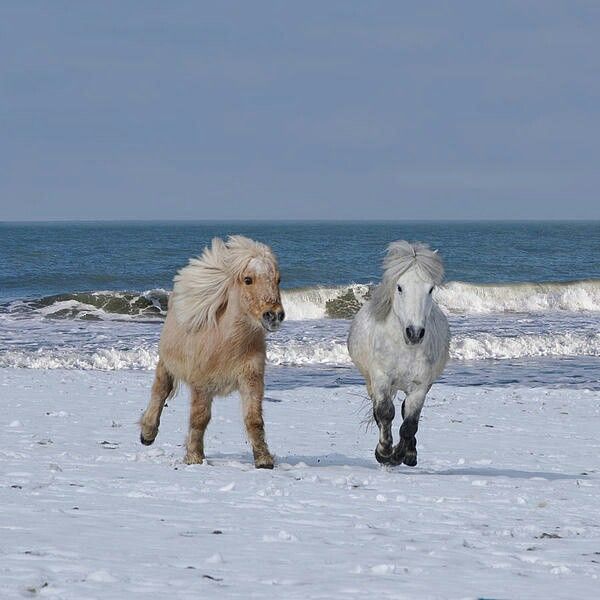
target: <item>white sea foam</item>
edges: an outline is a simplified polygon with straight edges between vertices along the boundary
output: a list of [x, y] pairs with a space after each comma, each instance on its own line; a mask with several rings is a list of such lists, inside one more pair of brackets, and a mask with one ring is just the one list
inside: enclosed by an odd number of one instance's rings
[[[503, 337], [483, 333], [479, 334], [457, 336], [451, 340], [450, 358], [457, 360], [512, 359], [553, 356], [557, 357], [580, 356], [600, 356], [600, 334], [581, 335], [568, 333], [537, 335], [526, 335], [515, 337]], [[274, 364], [287, 365], [323, 365], [340, 366], [352, 364], [345, 343], [337, 342], [319, 342], [303, 343], [293, 341], [279, 346], [271, 345], [268, 352], [269, 361]]]
[[[458, 335], [451, 340], [450, 357], [456, 360], [512, 359], [546, 357], [600, 356], [600, 334], [577, 334], [567, 333], [522, 335], [517, 337], [496, 336], [486, 333], [468, 335]], [[0, 353], [0, 367], [47, 369], [117, 370], [155, 368], [158, 359], [157, 350], [145, 348], [126, 350], [107, 348], [88, 353], [62, 349], [29, 351], [7, 351]], [[292, 340], [285, 342], [269, 342], [267, 355], [268, 363], [275, 365], [300, 366], [320, 365], [335, 366], [349, 366], [351, 362], [344, 342], [337, 341]]]
[[43, 369], [61, 369], [100, 370], [107, 371], [133, 369], [155, 369], [158, 359], [158, 355], [156, 351], [140, 348], [129, 350], [120, 350], [112, 348], [98, 350], [92, 353], [62, 349], [27, 351], [8, 351], [0, 353], [0, 367]]
[[268, 360], [271, 364], [295, 366], [316, 365], [343, 366], [351, 364], [351, 360], [346, 347], [347, 344], [334, 341], [306, 342], [292, 340], [284, 344], [272, 344], [268, 346], [267, 355]]
[[534, 357], [550, 357], [600, 356], [600, 334], [591, 334], [583, 335], [568, 333], [522, 335], [517, 337], [504, 337], [494, 336], [488, 333], [480, 333], [467, 336], [457, 336], [451, 341], [450, 357], [457, 360], [508, 359], [514, 359]]

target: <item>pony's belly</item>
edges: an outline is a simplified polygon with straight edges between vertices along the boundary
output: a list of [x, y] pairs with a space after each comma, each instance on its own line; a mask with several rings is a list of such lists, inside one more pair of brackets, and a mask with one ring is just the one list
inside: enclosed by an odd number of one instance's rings
[[238, 390], [239, 384], [237, 380], [226, 381], [220, 380], [204, 380], [198, 384], [203, 389], [211, 396], [226, 396]]
[[168, 372], [172, 374], [175, 379], [202, 390], [207, 394], [211, 396], [224, 396], [232, 393], [238, 390], [239, 386], [239, 364], [212, 364], [203, 360], [191, 361], [168, 360], [164, 360]]

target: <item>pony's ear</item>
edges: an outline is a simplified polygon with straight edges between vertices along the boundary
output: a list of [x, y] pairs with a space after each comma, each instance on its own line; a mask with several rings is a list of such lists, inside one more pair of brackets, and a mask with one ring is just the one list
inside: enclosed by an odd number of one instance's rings
[[210, 251], [212, 254], [212, 260], [218, 260], [223, 258], [223, 254], [227, 252], [228, 248], [227, 243], [220, 238], [214, 237], [211, 242], [211, 247]]

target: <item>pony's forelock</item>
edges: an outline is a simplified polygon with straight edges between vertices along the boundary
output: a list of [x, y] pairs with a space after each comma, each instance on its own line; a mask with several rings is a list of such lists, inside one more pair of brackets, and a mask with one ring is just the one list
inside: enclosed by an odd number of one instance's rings
[[192, 328], [198, 328], [204, 325], [216, 325], [219, 310], [226, 304], [230, 288], [247, 267], [250, 260], [257, 259], [276, 266], [276, 260], [269, 246], [239, 235], [228, 237], [226, 242], [218, 238], [213, 238], [211, 247], [206, 247], [200, 257], [190, 259], [189, 264], [181, 269], [175, 277], [172, 299], [172, 305], [178, 321]]
[[382, 280], [373, 292], [369, 305], [370, 309], [377, 320], [384, 320], [388, 315], [391, 309], [396, 287], [396, 282], [408, 269], [415, 268], [423, 279], [432, 281], [435, 285], [441, 284], [444, 276], [444, 269], [441, 257], [437, 252], [430, 249], [428, 245], [419, 242], [411, 243], [404, 240], [389, 243], [386, 255], [383, 261], [383, 267], [384, 271]]

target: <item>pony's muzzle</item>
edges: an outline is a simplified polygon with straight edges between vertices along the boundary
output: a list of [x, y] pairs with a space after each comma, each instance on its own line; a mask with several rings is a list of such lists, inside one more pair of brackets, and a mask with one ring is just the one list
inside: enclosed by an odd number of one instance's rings
[[267, 311], [263, 313], [262, 318], [262, 322], [264, 327], [269, 331], [273, 331], [277, 330], [280, 326], [285, 317], [285, 313], [282, 309], [274, 311]]
[[421, 343], [424, 337], [425, 333], [425, 327], [418, 327], [410, 326], [406, 328], [404, 334], [407, 343], [413, 345]]

